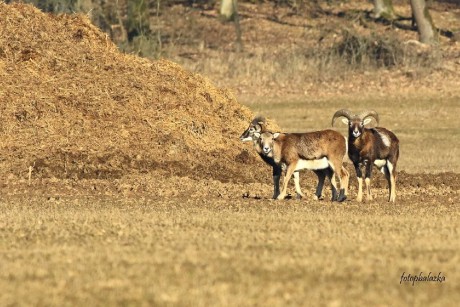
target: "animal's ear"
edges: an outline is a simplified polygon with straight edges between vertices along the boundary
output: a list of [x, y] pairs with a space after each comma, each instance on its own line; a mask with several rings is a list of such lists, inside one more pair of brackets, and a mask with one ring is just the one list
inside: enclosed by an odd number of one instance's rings
[[343, 117], [342, 120], [343, 123], [347, 125], [349, 124], [349, 120], [347, 118]]
[[260, 139], [261, 134], [258, 132], [256, 132], [252, 135], [254, 135], [254, 137], [258, 139], [259, 137]]
[[275, 139], [279, 137], [280, 133], [274, 133], [273, 135], [273, 139]]
[[371, 118], [367, 118], [363, 121], [363, 125], [365, 125], [369, 124], [372, 120]]

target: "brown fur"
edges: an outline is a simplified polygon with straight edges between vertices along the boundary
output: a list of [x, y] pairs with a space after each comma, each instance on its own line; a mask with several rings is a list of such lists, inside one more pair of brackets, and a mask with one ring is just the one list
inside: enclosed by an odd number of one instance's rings
[[[389, 201], [395, 202], [396, 192], [396, 168], [399, 155], [399, 141], [393, 132], [381, 127], [368, 129], [363, 127], [361, 119], [357, 118], [352, 120], [349, 129], [349, 157], [355, 167], [359, 183], [357, 200], [362, 202], [362, 175], [361, 166], [364, 165], [365, 167], [366, 188], [368, 201], [372, 199], [370, 184], [371, 170], [375, 160], [385, 160], [390, 162], [392, 166], [391, 168], [386, 164], [382, 169], [388, 182], [389, 188]], [[382, 139], [382, 135], [386, 136], [390, 142], [390, 146], [386, 146]], [[354, 137], [353, 130], [358, 130], [362, 133], [359, 137]]]
[[[266, 163], [272, 167], [273, 178], [274, 186], [274, 193], [273, 198], [276, 199], [279, 194], [279, 182], [281, 174], [281, 166], [273, 161], [274, 159], [263, 154], [263, 151], [259, 141], [254, 135], [256, 132], [261, 134], [268, 131], [267, 126], [267, 122], [264, 117], [259, 115], [254, 118], [248, 128], [244, 131], [240, 137], [241, 140], [251, 137], [256, 151], [263, 160]], [[331, 172], [326, 170], [313, 170], [318, 177], [318, 183], [315, 194], [316, 198], [320, 200], [326, 176], [331, 179]], [[297, 197], [302, 197], [303, 195], [299, 188]], [[296, 184], [298, 185], [298, 176], [294, 178], [297, 180]]]
[[[365, 159], [369, 159], [370, 161], [374, 161], [378, 159], [389, 159], [392, 164], [396, 167], [397, 161], [399, 154], [399, 141], [397, 137], [390, 131], [386, 129], [381, 127], [369, 129], [363, 129], [363, 134], [352, 142], [352, 148], [356, 148], [357, 153], [359, 154], [359, 158], [355, 158], [361, 162]], [[391, 142], [389, 147], [384, 144], [379, 134], [383, 134], [387, 136]]]
[[341, 187], [341, 193], [345, 193], [345, 195], [341, 194], [344, 201], [348, 184], [348, 173], [342, 165], [343, 158], [346, 153], [346, 143], [344, 138], [340, 133], [333, 130], [325, 130], [316, 132], [302, 133], [280, 134], [275, 139], [273, 134], [267, 131], [260, 136], [260, 143], [262, 147], [265, 147], [273, 149], [266, 155], [272, 157], [277, 164], [286, 164], [287, 167], [283, 190], [280, 195], [280, 199], [284, 198], [286, 194], [288, 180], [289, 180], [295, 170], [299, 160], [316, 160], [326, 157], [332, 170], [333, 186], [335, 181], [335, 173], [338, 173]]
[[335, 157], [339, 157], [343, 158], [344, 153], [346, 153], [346, 146], [344, 138], [341, 134], [333, 130], [323, 130], [325, 131], [320, 131], [305, 133], [280, 134], [278, 138], [274, 140], [274, 153], [273, 157], [278, 164], [280, 162], [289, 164], [300, 159], [309, 160], [321, 159], [321, 158], [326, 157], [333, 160]]

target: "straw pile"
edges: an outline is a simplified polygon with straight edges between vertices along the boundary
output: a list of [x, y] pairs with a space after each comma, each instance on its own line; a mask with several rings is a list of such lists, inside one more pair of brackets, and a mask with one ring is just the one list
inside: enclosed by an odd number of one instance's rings
[[30, 169], [35, 178], [98, 178], [102, 179], [121, 178], [126, 175], [159, 172], [161, 176], [174, 175], [215, 179], [223, 181], [256, 180], [257, 169], [262, 165], [250, 146], [241, 144], [238, 137], [251, 120], [252, 114], [248, 109], [238, 104], [230, 92], [214, 87], [207, 79], [184, 70], [176, 64], [165, 60], [153, 61], [120, 53], [112, 42], [83, 15], [47, 15], [30, 5], [0, 3], [0, 174], [12, 178], [27, 178]]

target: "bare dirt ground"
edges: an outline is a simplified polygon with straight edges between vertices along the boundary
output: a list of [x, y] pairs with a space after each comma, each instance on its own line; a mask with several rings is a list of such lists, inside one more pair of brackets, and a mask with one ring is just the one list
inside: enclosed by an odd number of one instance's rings
[[[45, 306], [88, 305], [329, 305], [403, 305], [430, 304], [453, 306], [460, 300], [459, 243], [460, 220], [459, 127], [456, 120], [460, 100], [457, 44], [444, 39], [441, 46], [448, 56], [434, 70], [407, 68], [357, 72], [342, 81], [329, 77], [318, 84], [313, 78], [303, 84], [296, 78], [289, 84], [288, 74], [277, 79], [231, 77], [204, 69], [211, 62], [201, 61], [207, 79], [166, 60], [152, 61], [119, 53], [115, 46], [83, 16], [48, 16], [29, 6], [0, 4], [0, 173], [3, 179], [0, 184], [0, 304]], [[401, 138], [401, 156], [396, 205], [387, 203], [386, 183], [381, 174], [374, 172], [375, 201], [356, 203], [356, 178], [352, 176], [349, 201], [340, 204], [311, 200], [316, 179], [309, 172], [300, 175], [307, 198], [301, 200], [271, 201], [271, 173], [253, 152], [250, 144], [240, 144], [238, 137], [255, 113], [262, 113], [274, 119], [273, 130], [300, 131], [329, 127], [331, 114], [339, 107], [378, 109], [383, 123]], [[246, 25], [256, 19], [267, 26], [260, 36], [245, 36], [255, 43], [258, 37], [283, 37], [285, 23], [264, 18], [243, 19]], [[420, 275], [444, 275], [444, 282], [401, 282], [402, 273]], [[198, 21], [218, 28], [210, 34], [223, 38], [227, 28], [205, 14]], [[447, 21], [454, 10], [441, 15]], [[292, 16], [291, 23], [299, 21], [299, 16]], [[230, 90], [215, 88], [214, 82]], [[191, 64], [180, 63], [192, 71]], [[248, 9], [246, 17], [256, 13]], [[331, 195], [325, 188], [326, 200]], [[318, 34], [313, 26], [311, 34]]]

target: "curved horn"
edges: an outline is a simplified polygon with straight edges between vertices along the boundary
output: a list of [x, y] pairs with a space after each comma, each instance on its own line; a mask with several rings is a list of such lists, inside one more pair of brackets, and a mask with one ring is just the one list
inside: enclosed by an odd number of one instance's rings
[[349, 121], [352, 118], [351, 111], [347, 109], [343, 109], [336, 111], [332, 119], [332, 125], [333, 127], [336, 119], [337, 118], [342, 117], [342, 116], [347, 118]]
[[266, 122], [266, 120], [264, 116], [260, 115], [256, 116], [252, 121], [252, 125], [253, 123], [254, 125], [259, 123], [261, 122], [265, 124]]
[[359, 116], [359, 118], [363, 121], [368, 117], [373, 117], [376, 121], [378, 125], [379, 123], [379, 116], [377, 112], [373, 110], [364, 110]]

